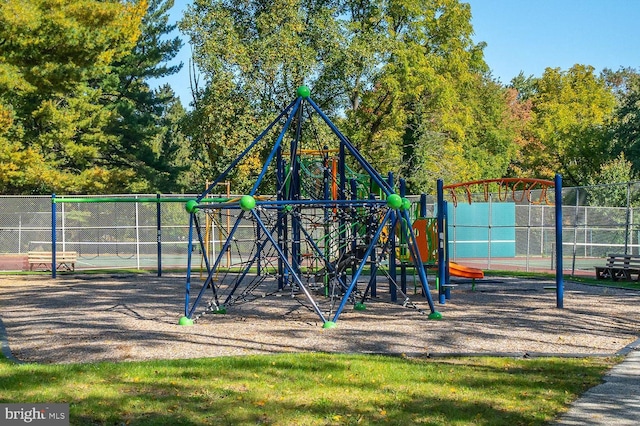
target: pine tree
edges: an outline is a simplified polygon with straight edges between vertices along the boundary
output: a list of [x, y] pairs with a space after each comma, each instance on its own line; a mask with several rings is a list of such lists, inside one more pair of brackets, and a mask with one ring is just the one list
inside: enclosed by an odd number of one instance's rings
[[[168, 24], [168, 11], [173, 6], [174, 0], [151, 0], [145, 16], [142, 21], [142, 34], [132, 52], [114, 65], [115, 73], [101, 82], [105, 90], [103, 100], [106, 106], [113, 111], [113, 117], [106, 130], [107, 134], [114, 136], [114, 143], [105, 148], [103, 160], [105, 165], [133, 172], [129, 183], [122, 182], [121, 191], [146, 192], [165, 191], [174, 190], [180, 167], [173, 167], [177, 150], [166, 138], [170, 135], [176, 136], [176, 131], [168, 132], [168, 128], [174, 124], [167, 122], [168, 117], [181, 118], [167, 115], [167, 111], [177, 102], [174, 93], [166, 88], [155, 90], [150, 89], [150, 80], [170, 75], [178, 72], [183, 64], [171, 66], [167, 65], [176, 55], [182, 46], [182, 42], [179, 37], [165, 38], [176, 29], [176, 24]], [[164, 139], [164, 143], [157, 143], [159, 139]]]

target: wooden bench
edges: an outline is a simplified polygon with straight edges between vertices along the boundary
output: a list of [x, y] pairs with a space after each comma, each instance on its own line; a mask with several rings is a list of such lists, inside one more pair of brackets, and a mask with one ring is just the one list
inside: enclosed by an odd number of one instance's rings
[[[28, 258], [29, 270], [32, 271], [34, 267], [39, 268], [37, 267], [45, 268], [45, 270], [50, 270], [52, 263], [52, 252], [38, 251], [28, 251]], [[56, 270], [75, 271], [75, 264], [77, 260], [77, 252], [73, 251], [68, 252], [65, 251], [61, 252], [56, 252]]]
[[606, 266], [595, 266], [596, 278], [600, 280], [627, 281], [639, 281], [640, 277], [640, 255], [620, 254], [609, 254]]

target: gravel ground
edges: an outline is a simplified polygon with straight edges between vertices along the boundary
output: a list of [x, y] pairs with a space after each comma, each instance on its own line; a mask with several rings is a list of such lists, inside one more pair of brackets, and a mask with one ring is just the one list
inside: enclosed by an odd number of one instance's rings
[[97, 275], [62, 275], [55, 280], [42, 276], [0, 276], [0, 318], [6, 330], [10, 350], [17, 359], [28, 362], [63, 363], [187, 358], [303, 351], [405, 354], [409, 356], [435, 356], [449, 354], [512, 354], [516, 356], [547, 354], [568, 355], [613, 354], [640, 337], [640, 292], [583, 285], [565, 282], [564, 310], [556, 308], [555, 291], [547, 289], [555, 283], [548, 281], [490, 277], [478, 282], [476, 290], [472, 292], [470, 282], [459, 281], [446, 304], [435, 306], [443, 315], [442, 321], [429, 320], [426, 299], [410, 295], [418, 310], [388, 303], [388, 295], [379, 293], [379, 299], [369, 301], [364, 312], [346, 308], [333, 329], [323, 329], [321, 321], [302, 298], [286, 292], [229, 307], [227, 315], [201, 315], [194, 326], [178, 326], [178, 320], [184, 310], [184, 277], [178, 275], [158, 277], [149, 274]]

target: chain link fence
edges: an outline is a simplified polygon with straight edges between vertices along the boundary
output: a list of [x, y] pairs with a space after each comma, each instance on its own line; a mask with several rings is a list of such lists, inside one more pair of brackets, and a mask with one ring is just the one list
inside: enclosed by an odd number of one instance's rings
[[[562, 188], [562, 237], [563, 271], [570, 275], [594, 275], [594, 266], [604, 266], [608, 253], [640, 254], [640, 217], [640, 182], [623, 183], [585, 187]], [[475, 258], [459, 258], [450, 243], [450, 259], [486, 270], [517, 270], [535, 272], [551, 272], [555, 270], [556, 254], [554, 191], [533, 190], [529, 197], [523, 197], [521, 192], [505, 193], [471, 194], [472, 203], [484, 203], [488, 205], [489, 216], [499, 205], [512, 204], [515, 210], [514, 222], [504, 218], [486, 218], [487, 225], [483, 225], [487, 238], [479, 243], [486, 245], [485, 255]], [[507, 257], [493, 256], [490, 248], [501, 228], [514, 229], [515, 256]], [[460, 224], [455, 212], [449, 215], [449, 236], [461, 237], [470, 232], [470, 225]], [[457, 203], [467, 203], [466, 199]]]
[[[66, 202], [64, 198], [56, 199], [56, 250], [77, 252], [76, 270], [91, 269], [186, 269], [189, 232], [189, 217], [184, 208], [186, 200], [196, 196], [182, 195], [137, 195], [110, 196], [107, 202]], [[487, 270], [553, 271], [555, 267], [555, 211], [553, 195], [532, 192], [532, 197], [523, 197], [515, 193], [506, 198], [504, 194], [472, 194], [472, 203], [485, 203], [483, 224], [461, 223], [456, 208], [450, 205], [449, 224], [449, 257], [454, 261]], [[604, 264], [606, 256], [611, 253], [640, 254], [640, 182], [563, 189], [563, 268], [568, 275], [594, 275], [594, 266]], [[29, 270], [27, 256], [29, 251], [52, 251], [52, 196], [0, 196], [0, 270], [7, 271]], [[255, 232], [249, 223], [242, 223], [234, 241], [239, 253], [250, 253], [254, 246]], [[460, 256], [455, 240], [467, 240], [470, 234], [476, 235], [479, 229], [483, 237], [473, 241], [480, 249], [481, 256]], [[213, 231], [207, 242], [213, 252], [221, 246], [224, 232]], [[513, 253], [507, 257], [493, 248], [497, 242], [513, 244]], [[427, 196], [427, 215], [433, 215], [435, 200]], [[498, 205], [512, 204], [505, 211], [513, 210], [513, 214], [498, 213]], [[192, 259], [194, 267], [200, 267], [201, 257], [197, 251]], [[415, 207], [420, 197], [409, 197]], [[218, 222], [211, 225], [225, 228], [226, 223]], [[459, 200], [458, 205], [467, 201]]]

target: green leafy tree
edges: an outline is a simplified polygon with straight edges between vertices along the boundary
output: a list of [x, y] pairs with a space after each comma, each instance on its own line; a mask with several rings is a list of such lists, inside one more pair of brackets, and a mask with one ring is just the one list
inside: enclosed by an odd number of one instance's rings
[[[101, 163], [105, 167], [121, 170], [130, 177], [127, 181], [120, 182], [115, 191], [120, 192], [130, 191], [137, 192], [171, 191], [179, 189], [176, 184], [180, 168], [174, 168], [178, 147], [174, 145], [184, 142], [181, 138], [177, 127], [169, 120], [181, 118], [175, 112], [167, 115], [167, 110], [177, 103], [174, 93], [166, 87], [156, 90], [150, 89], [149, 80], [168, 76], [179, 71], [182, 65], [168, 66], [168, 62], [175, 57], [183, 43], [178, 37], [166, 38], [177, 26], [168, 22], [168, 11], [174, 4], [174, 0], [150, 0], [146, 13], [142, 21], [141, 35], [131, 53], [113, 64], [113, 71], [96, 84], [102, 88], [101, 104], [112, 114], [104, 132], [112, 139], [102, 152]], [[176, 138], [172, 143], [170, 137]]]
[[[196, 108], [184, 119], [185, 132], [190, 135], [193, 152], [192, 158], [193, 163], [187, 180], [191, 187], [200, 190], [204, 189], [206, 182], [215, 179], [246, 147], [268, 123], [260, 121], [245, 94], [236, 89], [231, 82], [219, 78], [197, 95]], [[240, 193], [249, 189], [255, 180], [256, 173], [261, 167], [260, 149], [256, 148], [234, 169], [227, 179], [233, 182], [233, 193]]]
[[1, 136], [3, 144], [0, 153], [7, 161], [6, 168], [13, 171], [2, 175], [0, 181], [5, 192], [16, 193], [84, 192], [95, 193], [167, 190], [178, 189], [175, 184], [180, 168], [171, 168], [178, 149], [167, 142], [169, 122], [166, 110], [174, 100], [172, 91], [152, 91], [147, 81], [151, 78], [165, 76], [177, 71], [180, 67], [166, 67], [166, 62], [174, 57], [181, 44], [179, 39], [164, 39], [176, 26], [168, 25], [167, 11], [173, 4], [173, 0], [124, 1], [70, 0], [52, 3], [44, 0], [6, 0], [0, 9], [0, 110], [8, 126]]
[[[626, 207], [628, 198], [627, 185], [622, 185], [622, 183], [627, 183], [637, 179], [637, 175], [632, 168], [632, 163], [625, 158], [624, 154], [620, 154], [616, 159], [602, 164], [599, 175], [590, 177], [588, 184], [592, 187], [589, 192], [589, 202], [594, 205], [613, 207]], [[635, 194], [636, 199], [639, 194]], [[637, 199], [635, 203], [637, 206]]]
[[[211, 87], [229, 86], [225, 93], [239, 93], [247, 104], [247, 112], [263, 118], [272, 115], [290, 101], [298, 85], [305, 83], [312, 87], [312, 97], [334, 120], [381, 172], [394, 171], [407, 178], [413, 189], [420, 190], [433, 183], [432, 177], [445, 171], [453, 179], [503, 175], [516, 149], [505, 90], [488, 77], [488, 68], [483, 59], [483, 45], [472, 42], [470, 5], [453, 0], [358, 1], [354, 0], [305, 2], [290, 0], [236, 2], [228, 0], [212, 1], [196, 0], [179, 25], [189, 36], [194, 47], [194, 59]], [[230, 97], [208, 96], [200, 101], [200, 107], [217, 111], [225, 107], [205, 105], [209, 102], [229, 103]], [[219, 122], [216, 132], [231, 133], [221, 128], [236, 126], [239, 120]], [[214, 153], [230, 151], [227, 145], [209, 151], [209, 162], [216, 163]], [[207, 137], [214, 144], [223, 144], [214, 137]], [[239, 141], [226, 139], [231, 144]]]
[[606, 76], [618, 98], [618, 103], [614, 115], [615, 119], [612, 128], [611, 136], [612, 140], [612, 150], [614, 155], [622, 153], [631, 161], [632, 167], [636, 174], [640, 171], [640, 75], [633, 69], [623, 69], [613, 73], [607, 72]]
[[159, 192], [181, 192], [194, 189], [189, 180], [190, 170], [193, 166], [189, 140], [185, 135], [183, 128], [183, 124], [187, 114], [182, 104], [168, 85], [164, 85], [159, 90], [159, 96], [165, 97], [172, 100], [163, 109], [161, 120], [160, 131], [156, 136], [152, 145], [152, 151], [160, 154], [160, 160], [155, 168], [157, 176], [153, 179]]
[[557, 68], [547, 68], [542, 77], [535, 81], [535, 93], [531, 96], [533, 116], [529, 126], [530, 136], [529, 142], [524, 148], [523, 167], [539, 177], [551, 179], [557, 171], [561, 173], [569, 185], [585, 185], [589, 177], [598, 173], [602, 164], [608, 157], [602, 154], [610, 152], [607, 134], [608, 126], [615, 104], [615, 98], [602, 77], [595, 76], [593, 66], [575, 65], [570, 69], [564, 72]]
[[533, 117], [532, 108], [532, 101], [518, 89], [512, 86], [507, 89], [506, 96], [509, 109], [510, 122], [514, 125], [515, 137], [514, 141], [517, 147], [514, 154], [505, 177], [538, 177], [522, 165], [527, 162], [524, 156], [527, 151], [526, 148], [528, 144], [532, 143], [532, 137], [530, 127], [530, 123]]
[[[194, 108], [186, 121], [193, 144], [194, 155], [202, 172], [202, 181], [214, 179], [294, 97], [297, 87], [304, 84], [314, 87], [313, 98], [326, 109], [331, 105], [337, 109], [340, 103], [328, 92], [343, 89], [322, 73], [324, 65], [338, 49], [340, 40], [344, 38], [336, 19], [337, 6], [325, 1], [302, 2], [285, 0], [236, 2], [232, 1], [204, 1], [196, 0], [188, 10], [180, 24], [181, 29], [190, 37], [195, 64], [205, 77], [205, 87], [194, 89]], [[264, 149], [270, 138], [265, 138], [265, 144], [254, 151], [230, 175], [235, 193], [249, 188], [264, 159]], [[313, 82], [326, 81], [325, 89]], [[318, 141], [319, 148], [328, 141]], [[338, 70], [332, 68], [329, 72], [339, 74]]]
[[124, 58], [133, 47], [140, 34], [139, 24], [146, 8], [146, 2], [107, 2], [92, 0], [53, 2], [42, 0], [5, 0], [0, 7], [0, 106], [10, 117], [10, 128], [3, 133], [2, 155], [8, 155], [6, 167], [14, 171], [1, 178], [4, 191], [8, 193], [38, 193], [56, 191], [74, 192], [120, 180], [116, 172], [95, 165], [101, 157], [102, 149], [115, 140], [102, 131], [112, 118], [111, 112], [101, 106], [102, 89], [92, 84], [111, 72], [113, 63]]
[[535, 84], [537, 79], [533, 75], [525, 76], [522, 70], [517, 76], [512, 79], [508, 87], [517, 91], [517, 98], [524, 101], [528, 100], [535, 94], [536, 88]]

